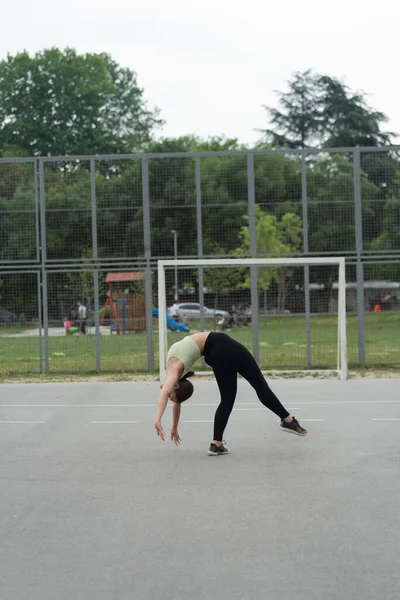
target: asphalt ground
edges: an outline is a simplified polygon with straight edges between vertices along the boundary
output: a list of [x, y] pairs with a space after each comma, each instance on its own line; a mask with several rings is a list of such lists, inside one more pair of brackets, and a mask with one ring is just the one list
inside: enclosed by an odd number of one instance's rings
[[[182, 408], [181, 447], [159, 440], [153, 427], [159, 388], [155, 382], [102, 383], [4, 384], [0, 389], [0, 600], [214, 600], [218, 598], [233, 600], [355, 600], [398, 599], [400, 595], [400, 456], [400, 380], [276, 380], [270, 384], [283, 403], [310, 432], [306, 439], [280, 432], [278, 418], [260, 404], [249, 385], [240, 379], [237, 401], [225, 435], [230, 454], [222, 457], [207, 457], [218, 393], [215, 381], [198, 380], [195, 394]], [[167, 434], [172, 418], [168, 408], [163, 423]]]

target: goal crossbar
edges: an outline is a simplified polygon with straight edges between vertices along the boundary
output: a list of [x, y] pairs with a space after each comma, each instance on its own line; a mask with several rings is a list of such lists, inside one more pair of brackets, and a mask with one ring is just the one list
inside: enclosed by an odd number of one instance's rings
[[295, 266], [314, 266], [337, 265], [339, 270], [338, 281], [338, 346], [337, 371], [340, 379], [345, 380], [348, 375], [347, 356], [346, 313], [346, 298], [345, 257], [316, 257], [314, 258], [242, 258], [220, 259], [171, 259], [158, 261], [158, 302], [159, 332], [159, 367], [160, 381], [164, 379], [166, 368], [167, 344], [167, 330], [166, 325], [167, 313], [165, 277], [165, 269], [173, 267], [189, 267], [194, 269], [200, 267], [242, 267]]

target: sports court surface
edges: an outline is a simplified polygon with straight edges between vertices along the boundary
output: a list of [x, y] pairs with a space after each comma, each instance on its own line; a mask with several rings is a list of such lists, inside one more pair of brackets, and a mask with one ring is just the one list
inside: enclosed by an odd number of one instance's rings
[[[0, 600], [264, 600], [397, 600], [400, 596], [400, 379], [361, 379], [344, 382], [332, 380], [274, 380], [270, 385], [285, 405], [309, 431], [307, 439], [281, 432], [276, 417], [261, 405], [247, 383], [239, 379], [238, 400], [225, 435], [230, 456], [208, 457], [206, 453], [212, 434], [212, 419], [219, 398], [214, 380], [198, 380], [194, 397], [182, 406], [181, 448], [157, 439], [153, 427], [159, 388], [157, 382], [34, 384], [1, 385], [0, 390]], [[168, 434], [172, 415], [167, 408], [163, 425]]]

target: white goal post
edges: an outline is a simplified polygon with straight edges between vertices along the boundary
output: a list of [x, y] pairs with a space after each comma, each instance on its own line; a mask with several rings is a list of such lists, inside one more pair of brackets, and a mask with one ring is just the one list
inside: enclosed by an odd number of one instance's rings
[[340, 379], [344, 380], [348, 377], [346, 330], [346, 298], [345, 257], [317, 257], [315, 258], [263, 258], [207, 259], [175, 259], [158, 261], [158, 306], [159, 328], [159, 368], [160, 382], [165, 378], [167, 349], [167, 314], [165, 272], [166, 268], [177, 267], [195, 268], [204, 267], [232, 267], [305, 266], [318, 266], [337, 265], [339, 270], [338, 279], [338, 337], [337, 372]]

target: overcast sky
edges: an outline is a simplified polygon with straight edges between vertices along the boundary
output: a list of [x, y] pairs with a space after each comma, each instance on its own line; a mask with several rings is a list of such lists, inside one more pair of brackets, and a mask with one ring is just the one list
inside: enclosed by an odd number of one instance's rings
[[263, 0], [69, 0], [20, 0], [3, 2], [0, 44], [0, 59], [25, 49], [31, 53], [53, 46], [61, 48], [72, 47], [79, 52], [107, 52], [121, 65], [135, 70], [150, 108], [158, 106], [166, 123], [162, 135], [170, 138], [192, 133], [205, 138], [213, 134], [238, 138], [241, 143], [253, 144], [260, 136], [254, 129], [268, 126], [263, 105], [276, 105], [274, 90], [285, 90], [285, 81], [296, 71], [312, 68], [321, 73], [342, 78], [354, 91], [363, 90], [369, 94], [368, 101], [371, 106], [386, 113], [390, 120], [386, 128], [400, 133], [400, 82], [398, 72], [400, 49], [399, 23], [400, 2], [386, 0], [370, 3], [366, 0], [336, 0], [330, 3], [319, 0], [292, 0], [268, 2]]

